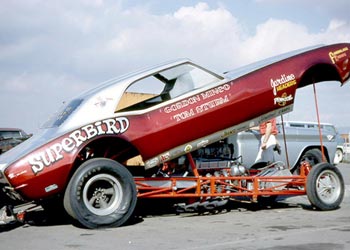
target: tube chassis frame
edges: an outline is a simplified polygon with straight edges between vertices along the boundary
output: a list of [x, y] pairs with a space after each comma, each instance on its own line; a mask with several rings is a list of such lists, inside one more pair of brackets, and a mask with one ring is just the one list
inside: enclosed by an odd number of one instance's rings
[[[213, 176], [210, 177], [200, 176], [195, 163], [190, 153], [187, 154], [194, 176], [188, 177], [136, 177], [134, 178], [138, 191], [138, 198], [197, 198], [220, 197], [249, 197], [253, 202], [257, 202], [258, 196], [285, 196], [306, 195], [306, 190], [307, 174], [310, 170], [310, 166], [307, 162], [303, 162], [300, 167], [300, 175], [284, 176], [257, 176], [258, 170], [254, 170], [250, 171], [252, 175], [248, 176], [243, 176], [227, 177], [223, 176], [219, 177]], [[267, 183], [274, 185], [267, 187], [260, 187]], [[183, 183], [192, 183], [193, 184], [183, 187]], [[217, 185], [222, 186], [221, 190], [217, 190]], [[246, 181], [246, 185], [241, 184]], [[203, 193], [204, 188], [207, 192]], [[230, 189], [235, 191], [230, 191]]]

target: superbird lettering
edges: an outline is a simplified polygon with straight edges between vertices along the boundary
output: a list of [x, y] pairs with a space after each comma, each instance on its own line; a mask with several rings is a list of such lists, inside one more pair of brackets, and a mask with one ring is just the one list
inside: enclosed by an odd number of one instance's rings
[[44, 170], [45, 167], [48, 167], [54, 163], [64, 158], [64, 153], [71, 153], [85, 142], [97, 136], [105, 134], [119, 134], [123, 133], [128, 130], [129, 126], [129, 120], [124, 117], [120, 117], [116, 118], [113, 118], [100, 121], [85, 126], [81, 128], [74, 131], [60, 141], [30, 157], [28, 161], [31, 166], [33, 173], [36, 174]]

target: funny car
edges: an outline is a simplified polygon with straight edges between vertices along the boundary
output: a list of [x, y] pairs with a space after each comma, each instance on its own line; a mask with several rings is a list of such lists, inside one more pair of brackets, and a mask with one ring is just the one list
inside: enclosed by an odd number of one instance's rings
[[[28, 202], [40, 204], [45, 208], [50, 201], [59, 200], [69, 215], [87, 228], [122, 226], [133, 214], [138, 199], [157, 198], [179, 198], [189, 201], [179, 210], [194, 211], [219, 207], [229, 199], [242, 198], [255, 202], [267, 197], [274, 198], [280, 195], [307, 195], [312, 205], [321, 211], [339, 208], [344, 195], [344, 182], [339, 170], [330, 163], [324, 162], [313, 164], [307, 161], [302, 161], [297, 175], [291, 175], [288, 164], [283, 162], [267, 163], [263, 166], [242, 166], [234, 156], [232, 145], [225, 143], [225, 139], [232, 135], [258, 125], [264, 121], [292, 111], [297, 89], [323, 81], [337, 81], [343, 84], [350, 78], [350, 43], [337, 44], [313, 46], [284, 54], [224, 73], [216, 73], [198, 65], [188, 59], [175, 60], [148, 68], [107, 81], [85, 92], [68, 102], [44, 124], [42, 129], [32, 137], [0, 156], [0, 205], [10, 211], [13, 205]], [[216, 152], [210, 151], [216, 147]]]

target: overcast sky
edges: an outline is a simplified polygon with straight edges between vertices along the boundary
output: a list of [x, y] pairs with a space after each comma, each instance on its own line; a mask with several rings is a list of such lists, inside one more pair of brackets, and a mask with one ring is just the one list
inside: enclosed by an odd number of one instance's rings
[[[101, 82], [125, 73], [173, 59], [186, 57], [215, 71], [222, 72], [268, 57], [292, 50], [321, 43], [326, 44], [342, 42], [350, 42], [350, 0], [223, 0], [219, 1], [169, 0], [137, 0], [129, 1], [107, 0], [10, 0], [0, 0], [0, 127], [19, 127], [30, 133], [35, 133], [43, 122], [66, 101]], [[322, 122], [329, 122], [341, 127], [350, 127], [350, 83], [340, 88], [338, 83], [330, 82], [316, 85]], [[316, 117], [306, 109], [314, 110], [313, 91], [311, 87], [297, 92], [295, 110], [284, 119], [316, 121]]]

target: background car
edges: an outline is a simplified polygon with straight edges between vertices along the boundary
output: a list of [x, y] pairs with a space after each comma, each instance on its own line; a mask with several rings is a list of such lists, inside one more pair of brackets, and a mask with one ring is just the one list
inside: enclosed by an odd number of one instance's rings
[[343, 155], [344, 159], [343, 157], [343, 162], [348, 162], [346, 163], [350, 162], [350, 143], [346, 142], [343, 145], [344, 154]]
[[30, 137], [32, 135], [30, 135], [26, 133], [21, 129], [15, 128], [0, 128], [0, 154], [1, 154], [5, 152], [19, 144]]
[[[322, 123], [318, 124], [317, 122], [303, 121], [289, 121], [284, 123], [288, 127], [300, 128], [301, 129], [307, 134], [308, 132], [306, 131], [311, 130], [318, 131], [320, 126], [322, 135], [325, 136], [324, 142], [328, 145], [329, 145], [328, 141], [329, 142], [335, 142], [336, 144], [336, 149], [334, 154], [332, 148], [331, 151], [327, 151], [330, 153], [329, 158], [331, 163], [333, 158], [333, 164], [338, 164], [342, 162], [343, 161], [344, 153], [343, 145], [344, 143], [344, 138], [342, 138], [338, 130], [333, 124], [329, 123]], [[328, 146], [326, 147], [329, 148]]]
[[[286, 121], [284, 123], [284, 136], [283, 132], [282, 122], [277, 124], [278, 132], [277, 139], [281, 148], [281, 154], [274, 153], [276, 161], [281, 161], [287, 163], [286, 154], [286, 149], [288, 152], [288, 163], [293, 173], [294, 172], [298, 172], [299, 163], [303, 160], [311, 161], [313, 165], [322, 161], [321, 146], [318, 125], [316, 122]], [[235, 150], [234, 157], [242, 157], [242, 162], [244, 165], [251, 166], [253, 165], [257, 155], [260, 139], [260, 133], [255, 130], [246, 130], [248, 131], [241, 132], [228, 138], [228, 143], [233, 145]], [[334, 126], [332, 124], [320, 123], [322, 135], [323, 147], [326, 159], [328, 162], [336, 164], [340, 162], [335, 162], [337, 146], [337, 139], [338, 134]], [[284, 137], [286, 138], [286, 146], [284, 142]]]

